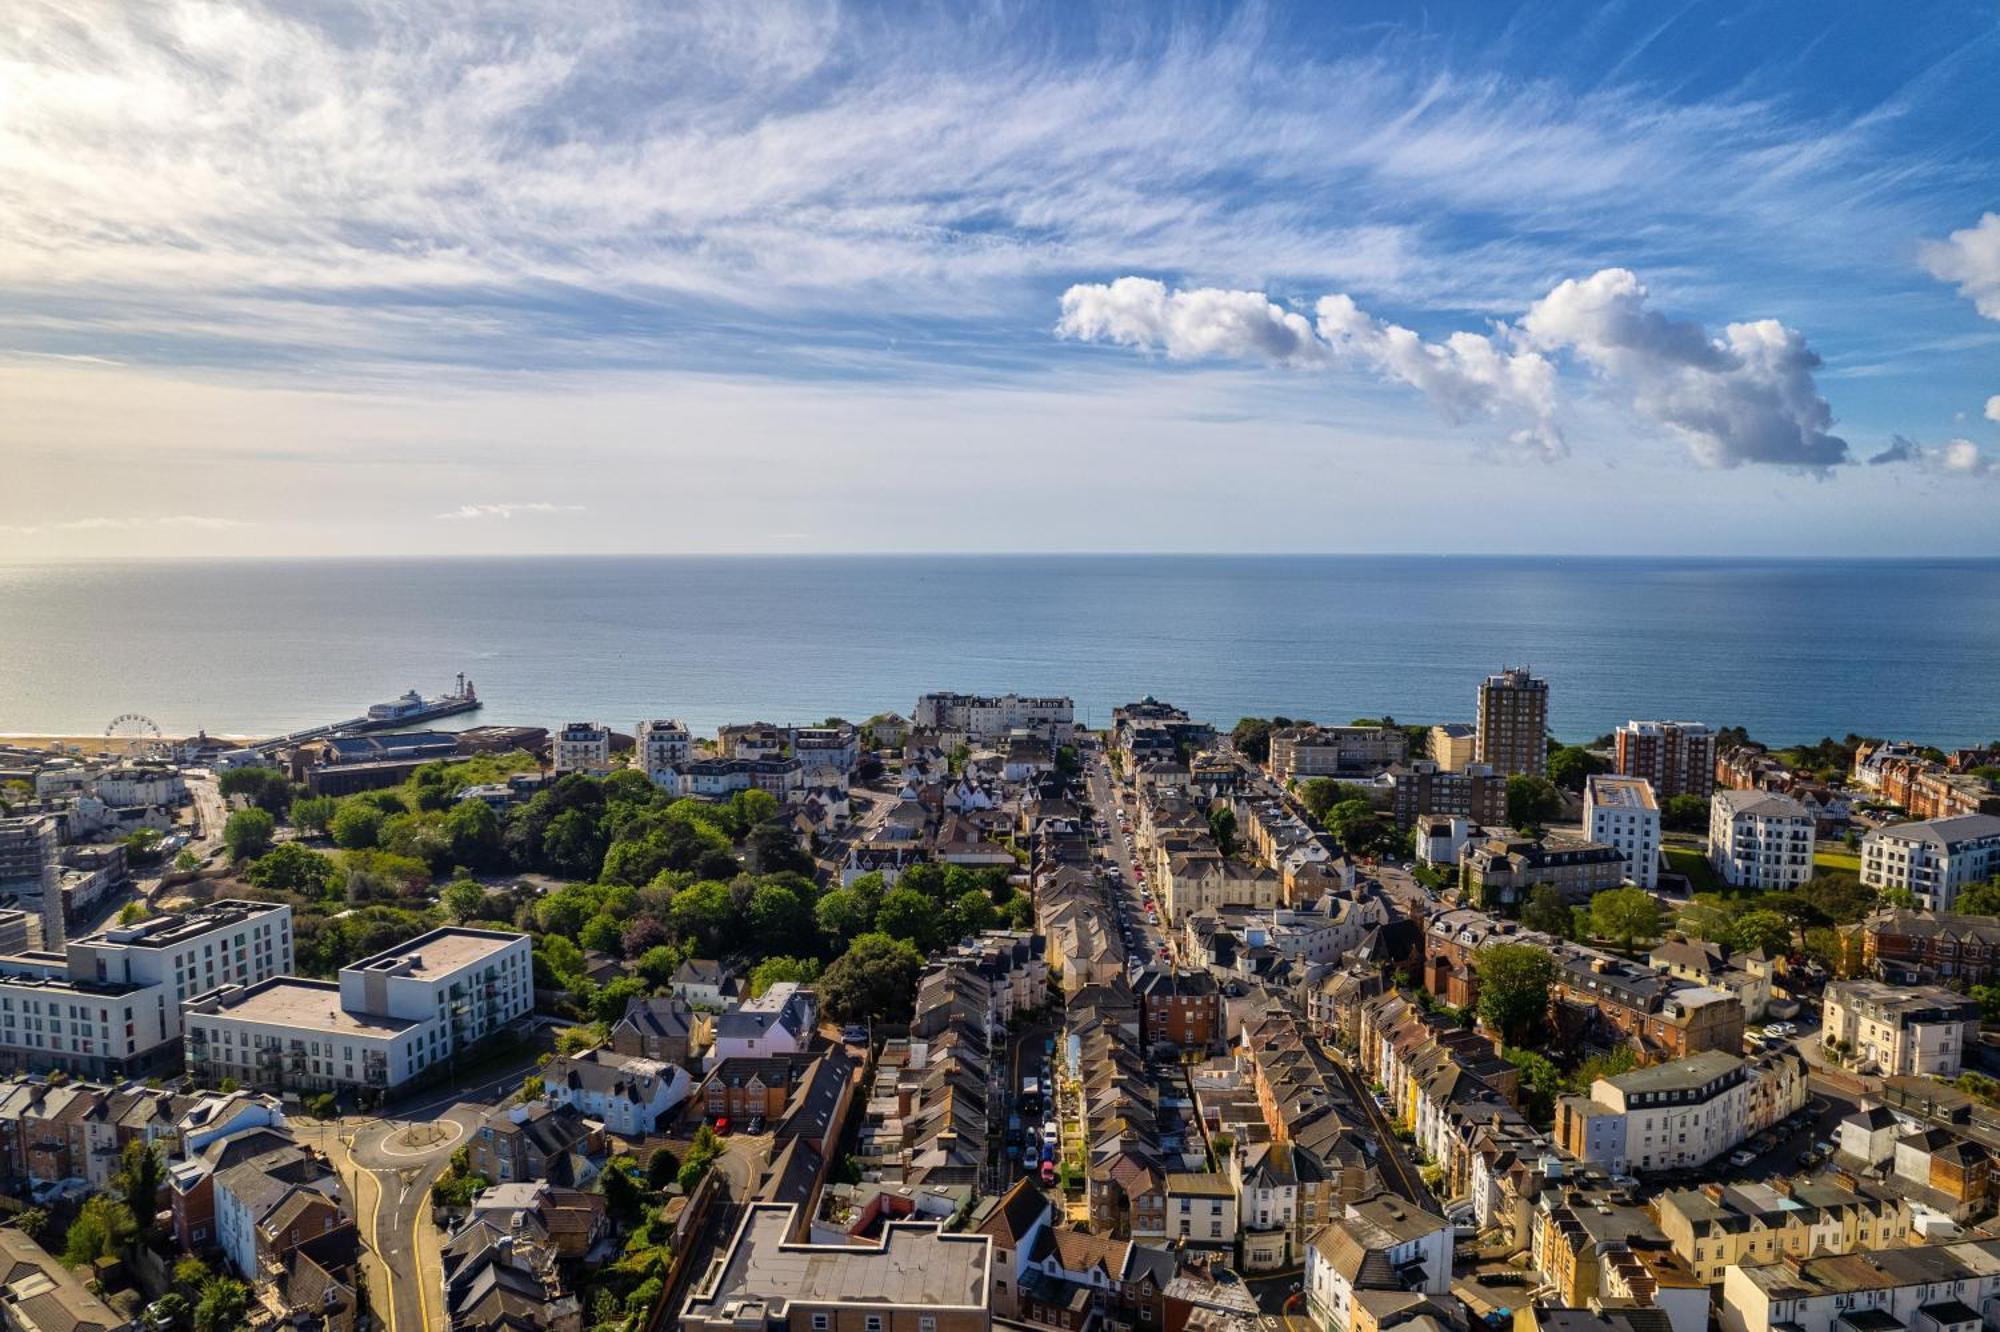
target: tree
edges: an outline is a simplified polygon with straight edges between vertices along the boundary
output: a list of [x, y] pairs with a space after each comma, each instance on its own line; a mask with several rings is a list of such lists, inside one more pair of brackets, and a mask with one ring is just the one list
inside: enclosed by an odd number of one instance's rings
[[801, 848], [797, 833], [790, 827], [777, 821], [759, 823], [750, 833], [746, 846], [747, 865], [754, 873], [769, 874], [787, 872], [805, 875], [812, 874], [815, 867], [812, 857]]
[[129, 925], [147, 919], [151, 913], [150, 908], [142, 901], [135, 900], [125, 904], [118, 913], [118, 924]]
[[1558, 1067], [1545, 1056], [1533, 1051], [1509, 1047], [1504, 1052], [1504, 1058], [1519, 1070], [1522, 1094], [1522, 1108], [1528, 1119], [1537, 1126], [1546, 1127], [1553, 1123], [1555, 1099], [1562, 1093], [1564, 1080]]
[[1231, 730], [1231, 737], [1235, 750], [1253, 762], [1260, 764], [1265, 763], [1269, 756], [1269, 738], [1274, 723], [1265, 719], [1245, 717], [1239, 720]]
[[2000, 876], [1987, 881], [1970, 885], [1960, 891], [1953, 904], [1953, 911], [1960, 914], [1991, 916], [2000, 916]]
[[506, 862], [503, 827], [496, 811], [482, 799], [460, 799], [445, 816], [442, 826], [452, 860], [457, 864], [475, 870], [492, 870], [502, 868]]
[[938, 908], [933, 899], [918, 891], [900, 885], [885, 895], [875, 917], [875, 929], [897, 939], [909, 940], [919, 951], [926, 952], [937, 946]]
[[100, 1193], [88, 1199], [67, 1233], [63, 1261], [71, 1267], [87, 1267], [101, 1257], [112, 1256], [137, 1234], [137, 1224], [127, 1203]]
[[213, 1277], [205, 1284], [194, 1310], [194, 1332], [234, 1332], [245, 1325], [251, 1297], [250, 1289], [242, 1282], [228, 1277]]
[[1881, 907], [1905, 910], [1913, 910], [1917, 908], [1917, 900], [1912, 890], [1901, 885], [1880, 890], [1878, 894], [1878, 902]]
[[1550, 884], [1538, 884], [1533, 886], [1521, 914], [1522, 923], [1528, 928], [1560, 938], [1569, 936], [1572, 926], [1571, 908], [1559, 890]]
[[1583, 790], [1588, 776], [1609, 771], [1610, 764], [1581, 746], [1563, 746], [1547, 756], [1548, 779], [1562, 789], [1578, 792]]
[[253, 765], [227, 770], [218, 777], [218, 789], [223, 796], [241, 796], [274, 818], [289, 811], [295, 788], [283, 773], [274, 768]]
[[907, 1018], [913, 1006], [915, 985], [924, 962], [923, 955], [908, 943], [877, 931], [856, 937], [846, 952], [824, 971], [817, 988], [828, 1013], [837, 1020], [856, 1021], [865, 1019], [900, 1020]]
[[762, 995], [775, 984], [788, 981], [800, 984], [811, 984], [817, 980], [821, 971], [820, 965], [816, 960], [772, 955], [760, 961], [751, 971], [748, 980], [750, 994], [752, 998]]
[[768, 879], [753, 889], [746, 907], [747, 923], [760, 951], [775, 953], [808, 952], [815, 947], [817, 933], [809, 885], [804, 892], [785, 879]]
[[386, 815], [372, 804], [356, 800], [342, 801], [329, 821], [328, 830], [336, 845], [344, 849], [354, 850], [376, 847]]
[[1000, 913], [990, 894], [979, 889], [971, 889], [958, 896], [947, 913], [943, 941], [965, 938], [996, 927], [1000, 922]]
[[1508, 777], [1506, 787], [1506, 811], [1509, 824], [1523, 830], [1537, 828], [1563, 811], [1563, 801], [1557, 788], [1545, 779], [1528, 775], [1518, 774]]
[[196, 1297], [210, 1279], [214, 1273], [202, 1258], [190, 1255], [176, 1261], [173, 1268], [173, 1279], [176, 1287]]
[[874, 920], [873, 904], [853, 888], [832, 890], [823, 896], [815, 907], [816, 924], [821, 933], [841, 944], [870, 929]]
[[1792, 942], [1793, 927], [1791, 922], [1778, 912], [1765, 910], [1752, 910], [1743, 913], [1731, 923], [1726, 940], [1734, 950], [1746, 952], [1763, 951], [1774, 954], [1788, 951]]
[[1234, 812], [1226, 805], [1218, 805], [1209, 811], [1208, 819], [1209, 829], [1224, 857], [1234, 854], [1237, 836], [1237, 822]]
[[670, 910], [669, 924], [680, 937], [693, 943], [700, 956], [715, 956], [722, 951], [722, 944], [735, 933], [737, 926], [737, 909], [728, 887], [721, 882], [707, 881], [692, 885], [675, 895]]
[[332, 859], [294, 841], [274, 847], [252, 863], [244, 873], [244, 879], [259, 887], [316, 898], [322, 896], [335, 875], [336, 867]]
[[621, 955], [623, 944], [623, 930], [617, 918], [607, 914], [597, 914], [585, 923], [579, 935], [579, 941], [586, 952], [598, 952], [607, 953], [615, 957]]
[[1628, 949], [1637, 941], [1657, 939], [1660, 933], [1661, 915], [1658, 904], [1645, 890], [1635, 887], [1625, 887], [1598, 892], [1590, 902], [1592, 929], [1599, 936], [1617, 941]]
[[1352, 854], [1366, 854], [1380, 848], [1388, 837], [1388, 827], [1376, 812], [1371, 803], [1364, 799], [1347, 799], [1333, 806], [1327, 813], [1323, 822], [1328, 831]]
[[293, 800], [289, 814], [290, 821], [300, 832], [312, 835], [325, 835], [338, 803], [330, 796], [302, 796]]
[[534, 956], [540, 970], [545, 970], [560, 988], [571, 988], [582, 975], [585, 963], [581, 950], [575, 941], [563, 934], [545, 934], [536, 942]]
[[39, 1208], [30, 1207], [16, 1214], [13, 1219], [15, 1226], [30, 1238], [39, 1240], [47, 1228], [49, 1219], [47, 1212]]
[[1706, 832], [1710, 822], [1710, 802], [1706, 798], [1690, 794], [1679, 794], [1669, 798], [1662, 809], [1662, 826], [1669, 830], [1695, 832]]
[[454, 923], [463, 924], [468, 921], [481, 918], [487, 894], [483, 886], [473, 880], [461, 879], [446, 886], [440, 893], [440, 905]]
[[620, 1157], [614, 1159], [603, 1171], [601, 1178], [607, 1212], [623, 1227], [629, 1228], [644, 1208], [644, 1192], [628, 1164], [629, 1158]]
[[153, 1220], [157, 1212], [164, 1170], [159, 1147], [147, 1141], [133, 1140], [123, 1150], [117, 1182], [126, 1199], [136, 1224], [136, 1232], [141, 1244], [150, 1239]]
[[1357, 799], [1365, 801], [1369, 797], [1366, 789], [1355, 784], [1343, 783], [1327, 777], [1313, 777], [1302, 784], [1299, 790], [1300, 799], [1310, 814], [1324, 824], [1330, 810], [1338, 804]]
[[1495, 944], [1481, 950], [1474, 958], [1479, 988], [1477, 1007], [1480, 1016], [1509, 1043], [1524, 1043], [1546, 1025], [1556, 965], [1551, 955], [1543, 949], [1523, 944]]
[[275, 829], [275, 820], [269, 812], [256, 807], [236, 811], [230, 815], [223, 828], [223, 841], [232, 859], [238, 861], [256, 858], [270, 850]]

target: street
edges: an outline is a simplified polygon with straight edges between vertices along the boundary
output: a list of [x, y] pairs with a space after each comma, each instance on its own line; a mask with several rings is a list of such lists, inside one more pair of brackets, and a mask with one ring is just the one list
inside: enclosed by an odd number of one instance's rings
[[296, 1138], [325, 1152], [342, 1177], [357, 1224], [370, 1255], [369, 1283], [372, 1303], [387, 1332], [424, 1332], [445, 1326], [440, 1260], [441, 1234], [431, 1222], [430, 1187], [485, 1114], [519, 1089], [522, 1079], [537, 1067], [533, 1052], [503, 1073], [483, 1075], [477, 1084], [444, 1092], [429, 1092], [411, 1103], [389, 1107], [375, 1115], [354, 1115], [324, 1122], [299, 1119], [292, 1124]]

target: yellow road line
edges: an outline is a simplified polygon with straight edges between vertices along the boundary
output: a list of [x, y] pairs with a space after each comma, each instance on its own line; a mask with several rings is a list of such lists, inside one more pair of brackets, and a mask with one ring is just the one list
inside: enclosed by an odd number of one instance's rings
[[368, 1178], [375, 1188], [375, 1202], [370, 1214], [370, 1246], [375, 1253], [383, 1274], [384, 1293], [386, 1301], [386, 1316], [384, 1320], [388, 1332], [396, 1332], [393, 1271], [382, 1252], [380, 1243], [379, 1214], [384, 1191], [381, 1181], [375, 1178], [373, 1171], [357, 1164], [357, 1170]]
[[414, 1221], [410, 1240], [418, 1288], [420, 1307], [420, 1319], [422, 1332], [428, 1332], [431, 1326], [428, 1311], [428, 1282], [424, 1267], [420, 1236], [421, 1229], [426, 1223], [432, 1204], [430, 1191], [426, 1188]]

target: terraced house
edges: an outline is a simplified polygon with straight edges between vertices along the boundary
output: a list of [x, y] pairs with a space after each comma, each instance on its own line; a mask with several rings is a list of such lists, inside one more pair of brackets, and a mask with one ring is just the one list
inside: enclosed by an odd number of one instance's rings
[[1911, 1242], [1910, 1219], [1902, 1203], [1892, 1196], [1868, 1196], [1827, 1178], [1778, 1179], [1770, 1182], [1732, 1186], [1716, 1183], [1663, 1193], [1654, 1203], [1659, 1226], [1678, 1256], [1706, 1283], [1719, 1286], [1732, 1265], [1776, 1262], [1788, 1256], [1800, 1258], [1889, 1248]]

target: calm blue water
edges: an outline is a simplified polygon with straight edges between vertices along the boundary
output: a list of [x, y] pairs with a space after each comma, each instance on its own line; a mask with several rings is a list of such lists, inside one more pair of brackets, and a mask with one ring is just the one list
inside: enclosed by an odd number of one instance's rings
[[1551, 681], [1553, 726], [1565, 738], [1590, 738], [1630, 716], [1703, 719], [1783, 742], [1856, 731], [1955, 744], [2000, 738], [2000, 561], [1822, 562], [1339, 557], [926, 557], [658, 558], [110, 564], [0, 567], [0, 731], [93, 733], [127, 709], [149, 714], [169, 732], [268, 734], [345, 717], [413, 686], [438, 694], [460, 669], [473, 676], [488, 707], [458, 724], [599, 719], [625, 729], [644, 716], [678, 715], [702, 731], [726, 721], [807, 719], [909, 709], [923, 690], [1069, 692], [1096, 724], [1116, 705], [1151, 691], [1215, 722], [1275, 713], [1335, 721], [1388, 712], [1403, 721], [1471, 720], [1478, 679], [1505, 663], [1528, 663]]

